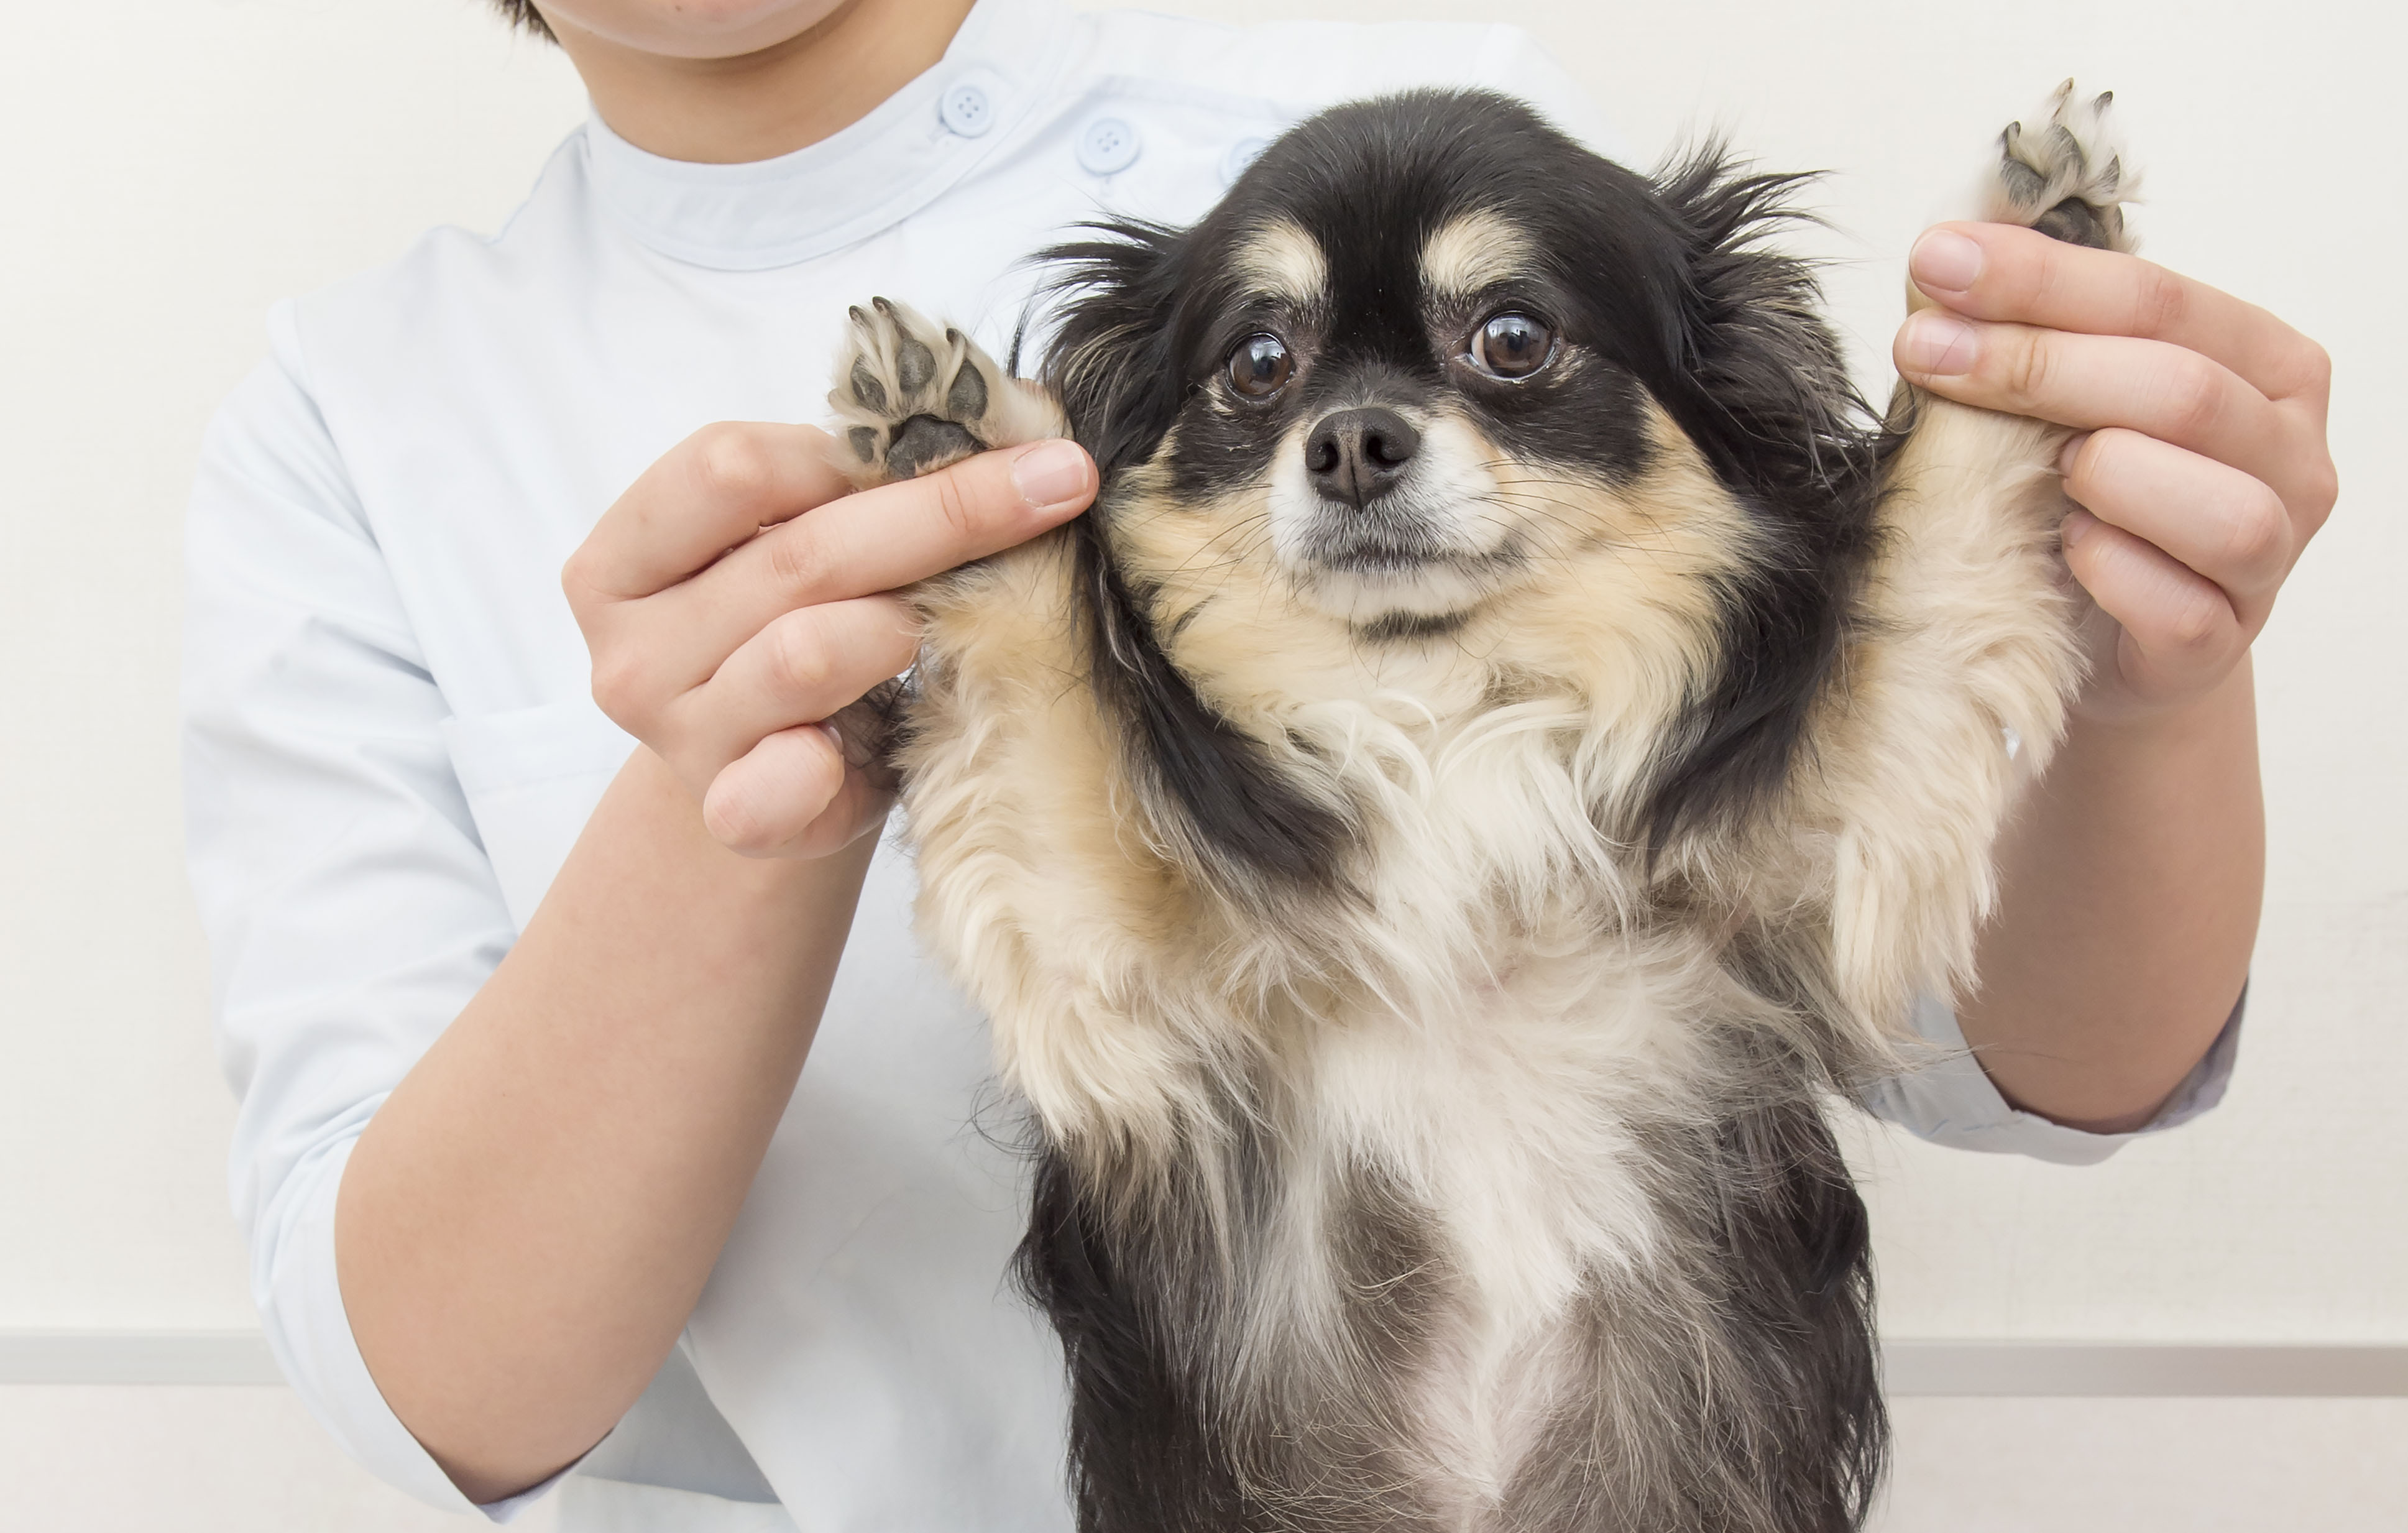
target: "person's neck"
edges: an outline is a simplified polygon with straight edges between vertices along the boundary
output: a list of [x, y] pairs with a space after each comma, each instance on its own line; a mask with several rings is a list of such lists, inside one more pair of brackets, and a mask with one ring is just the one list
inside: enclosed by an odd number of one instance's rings
[[649, 52], [555, 21], [554, 33], [581, 77], [601, 120], [618, 136], [651, 153], [680, 161], [729, 164], [774, 158], [824, 139], [865, 116], [920, 73], [937, 64], [971, 7], [971, 0], [848, 0], [814, 26], [773, 46], [726, 58], [683, 58]]

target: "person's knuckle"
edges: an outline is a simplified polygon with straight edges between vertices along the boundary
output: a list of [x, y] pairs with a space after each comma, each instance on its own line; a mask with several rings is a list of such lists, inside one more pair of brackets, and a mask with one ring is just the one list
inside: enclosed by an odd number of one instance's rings
[[764, 537], [770, 578], [778, 589], [796, 599], [811, 599], [824, 594], [834, 572], [830, 553], [820, 539], [810, 535], [811, 528], [791, 524]]
[[2078, 286], [2078, 279], [2067, 262], [2067, 247], [2058, 241], [2043, 237], [2038, 248], [2032, 251], [2028, 262], [2024, 264], [2019, 288], [2019, 307], [2027, 313], [2045, 312], [2066, 297], [2070, 288]]
[[2208, 657], [2217, 649], [2230, 611], [2219, 595], [2194, 589], [2186, 591], [2171, 603], [2163, 623], [2165, 640], [2172, 649], [2194, 661]]
[[2170, 430], [2178, 437], [2196, 441], [2213, 434], [2223, 415], [2226, 394], [2223, 376], [2213, 364], [2194, 353], [2186, 353], [2172, 370], [2165, 385], [2165, 406]]
[[2303, 336], [2299, 337], [2300, 355], [2296, 365], [2303, 382], [2302, 392], [2311, 392], [2320, 395], [2329, 392], [2332, 375], [2332, 360], [2329, 352], [2321, 343]]
[[982, 498], [973, 493], [959, 473], [948, 471], [931, 477], [927, 481], [936, 511], [950, 537], [960, 545], [968, 546], [980, 541], [985, 521]]
[[2134, 334], [2152, 337], [2174, 333], [2186, 322], [2191, 301], [2188, 286], [2180, 277], [2164, 267], [2142, 262], [2135, 299]]
[[739, 423], [725, 423], [704, 428], [695, 437], [694, 471], [705, 494], [719, 502], [749, 505], [764, 498], [776, 481], [776, 459], [757, 434]]
[[655, 688], [648, 662], [631, 647], [621, 647], [595, 653], [591, 677], [592, 696], [604, 714], [627, 728], [648, 717], [655, 701]]
[[2054, 348], [2043, 337], [2029, 332], [2010, 332], [2003, 346], [1999, 373], [2000, 384], [2011, 407], [2018, 413], [2034, 413], [2051, 388], [2055, 368]]
[[2319, 450], [2305, 474], [2302, 494], [2306, 503], [2302, 509], [2303, 519], [2312, 528], [2320, 527], [2337, 502], [2340, 494], [2340, 482], [2337, 467], [2329, 453]]
[[771, 666], [783, 690], [797, 699], [820, 701], [834, 680], [838, 661], [816, 615], [807, 611], [790, 614], [774, 624], [768, 635]]
[[2086, 433], [2068, 467], [2066, 480], [2069, 490], [2087, 490], [2120, 477], [2125, 470], [2126, 444], [2117, 429], [2108, 428]]
[[595, 586], [593, 566], [595, 559], [590, 540], [574, 551], [563, 564], [560, 578], [561, 588], [573, 611], [581, 612], [588, 604]]
[[2243, 570], [2257, 574], [2281, 567], [2289, 556], [2290, 524], [2286, 509], [2278, 494], [2266, 485], [2253, 481], [2250, 490], [2244, 494], [2229, 529], [2227, 557]]

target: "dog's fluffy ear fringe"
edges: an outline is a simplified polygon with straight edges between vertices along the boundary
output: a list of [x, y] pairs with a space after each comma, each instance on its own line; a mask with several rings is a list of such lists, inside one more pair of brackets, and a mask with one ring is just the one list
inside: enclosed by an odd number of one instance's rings
[[1176, 370], [1171, 330], [1182, 232], [1169, 226], [1132, 220], [1097, 222], [1083, 227], [1097, 237], [1051, 247], [1037, 257], [1057, 270], [1044, 295], [1061, 308], [1061, 322], [1040, 365], [1040, 380], [1062, 407], [1079, 441], [1089, 449], [1106, 476], [1145, 459], [1174, 419], [1184, 389]]
[[1823, 495], [1857, 487], [1870, 466], [1863, 457], [1874, 414], [1853, 385], [1838, 341], [1822, 316], [1823, 299], [1813, 262], [1767, 244], [1786, 228], [1823, 222], [1795, 199], [1821, 178], [1815, 173], [1753, 173], [1719, 141], [1708, 140], [1658, 169], [1653, 178], [1662, 203], [1683, 222], [1690, 244], [1691, 330], [1685, 338], [1703, 395], [1725, 406], [1732, 416], [1783, 428], [1775, 441], [1787, 447], [1750, 465], [1760, 475], [1768, 469], [1801, 490]]
[[1061, 268], [1048, 292], [1062, 307], [1062, 322], [1039, 368], [1040, 380], [1062, 407], [1074, 437], [1096, 459], [1103, 480], [1095, 509], [1070, 527], [1078, 560], [1077, 589], [1100, 702], [1117, 717], [1125, 765], [1154, 831], [1220, 894], [1261, 910], [1296, 890], [1328, 895], [1341, 890], [1340, 862], [1353, 827], [1344, 806], [1273, 761], [1268, 748], [1217, 713], [1170, 661], [1155, 634], [1150, 592], [1131, 585], [1112, 553], [1108, 534], [1117, 477], [1151, 457], [1178, 413], [1187, 390], [1172, 348], [1181, 232], [1156, 224], [1126, 220], [1088, 225], [1098, 237], [1054, 247], [1039, 257]]
[[1711, 832], [1745, 815], [1787, 781], [1805, 740], [1809, 712], [1841, 651], [1845, 615], [1870, 550], [1881, 467], [1892, 444], [1850, 380], [1840, 343], [1820, 316], [1821, 295], [1812, 264], [1767, 243], [1785, 226], [1814, 221], [1792, 200], [1816, 177], [1751, 172], [1711, 140], [1659, 167], [1652, 182], [1684, 247], [1684, 325], [1673, 397], [1663, 400], [1722, 479], [1750, 506], [1760, 541], [1750, 575], [1725, 598], [1725, 660], [1713, 695], [1694, 699], [1686, 729], [1666, 751], [1643, 820], [1649, 849], [1659, 855], [1689, 832]]

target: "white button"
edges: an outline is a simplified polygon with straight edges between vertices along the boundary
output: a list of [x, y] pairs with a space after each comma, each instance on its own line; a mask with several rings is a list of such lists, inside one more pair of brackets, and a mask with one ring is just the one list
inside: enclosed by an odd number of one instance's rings
[[939, 116], [945, 126], [954, 134], [967, 137], [978, 137], [992, 128], [994, 118], [992, 105], [986, 93], [976, 84], [965, 82], [954, 85], [940, 98]]
[[1093, 120], [1082, 131], [1077, 142], [1077, 158], [1082, 168], [1095, 175], [1109, 176], [1127, 167], [1140, 156], [1140, 143], [1139, 134], [1132, 124], [1119, 118], [1106, 117]]
[[1230, 148], [1223, 163], [1222, 173], [1225, 182], [1234, 183], [1261, 153], [1268, 147], [1270, 140], [1257, 136], [1240, 140]]

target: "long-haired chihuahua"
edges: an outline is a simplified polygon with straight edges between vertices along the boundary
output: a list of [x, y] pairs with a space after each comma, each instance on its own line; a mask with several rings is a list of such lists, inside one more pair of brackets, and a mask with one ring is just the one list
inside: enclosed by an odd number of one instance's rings
[[[1832, 1096], [1902, 1064], [1912, 998], [1961, 988], [1993, 890], [1990, 843], [2019, 785], [2046, 765], [2080, 673], [2079, 601], [2058, 557], [2060, 430], [1905, 393], [1882, 421], [1852, 391], [1809, 266], [1770, 244], [1799, 183], [1701, 153], [1649, 178], [1593, 154], [1502, 96], [1421, 92], [1335, 108], [1282, 137], [1193, 228], [1111, 223], [1059, 250], [1058, 322], [1035, 381], [1018, 380], [961, 335], [883, 299], [855, 312], [832, 397], [844, 470], [860, 486], [929, 470], [979, 449], [1068, 434], [1101, 465], [1102, 492], [1080, 522], [916, 588], [924, 648], [880, 749], [896, 768], [920, 865], [922, 933], [991, 1018], [1000, 1074], [1026, 1103], [1041, 1147], [1020, 1278], [1060, 1331], [1072, 1384], [1071, 1475], [1084, 1533], [1402, 1530], [1821, 1533], [1859, 1525], [1885, 1458], [1865, 1213], [1825, 1120]], [[2095, 102], [2064, 89], [2037, 130], [2006, 133], [1983, 214], [2120, 249], [2129, 180]]]

